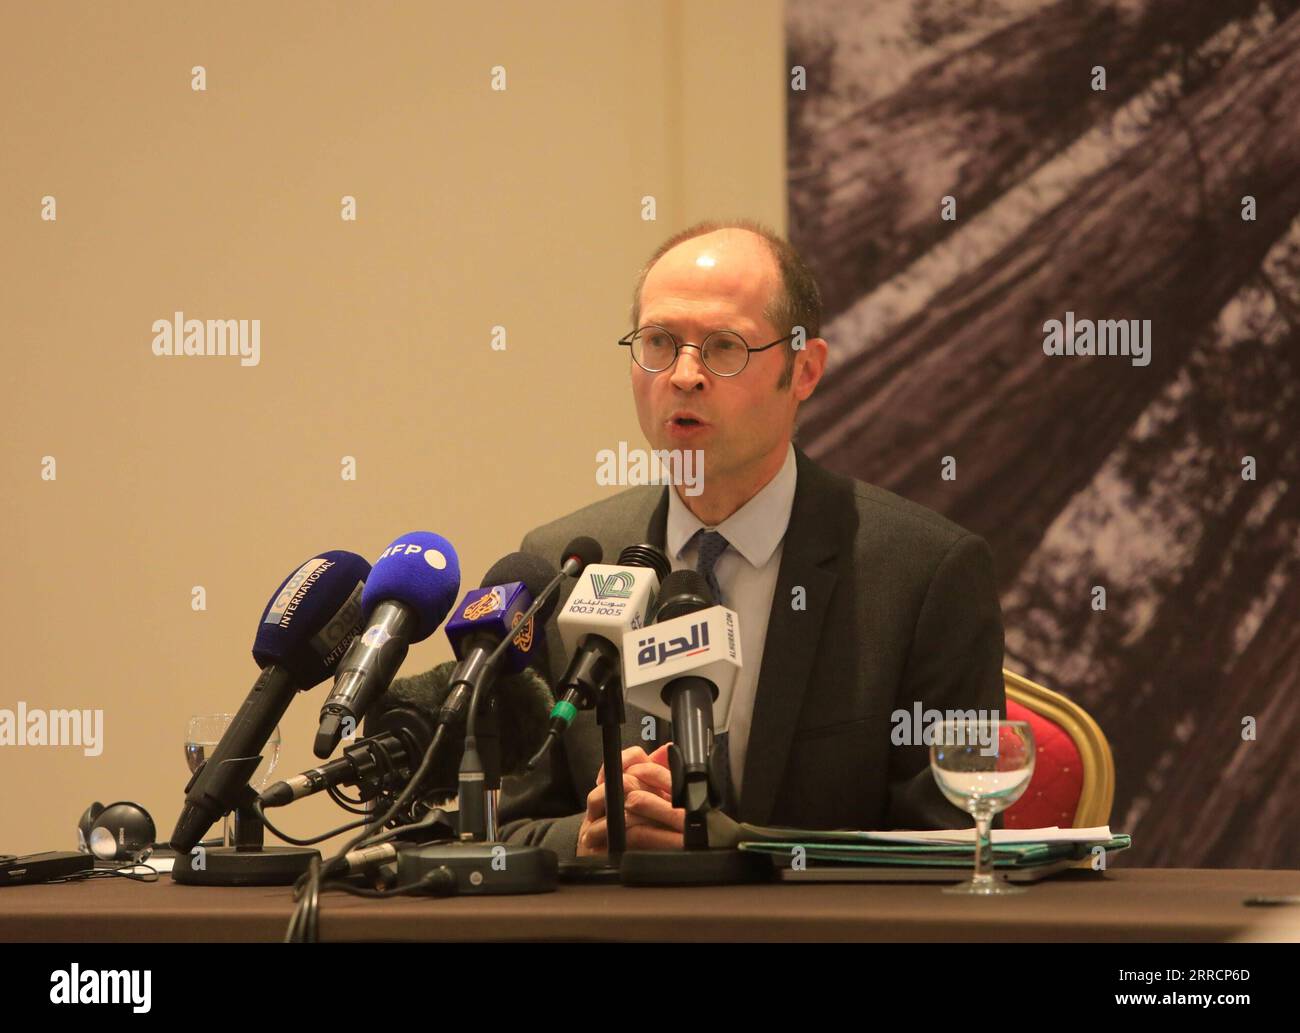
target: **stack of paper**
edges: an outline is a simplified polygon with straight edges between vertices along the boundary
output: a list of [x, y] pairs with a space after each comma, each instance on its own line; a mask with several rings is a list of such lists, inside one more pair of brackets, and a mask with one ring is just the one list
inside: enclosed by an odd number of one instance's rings
[[[975, 829], [863, 831], [837, 830], [802, 830], [741, 824], [740, 849], [770, 854], [776, 864], [786, 868], [797, 860], [806, 863], [813, 860], [823, 865], [879, 865], [941, 869], [968, 869], [974, 866]], [[1113, 834], [1108, 826], [1077, 828], [1050, 827], [1034, 829], [994, 829], [991, 838], [995, 868], [1026, 869], [1052, 865], [1055, 870], [1070, 866], [1071, 862], [1092, 856], [1096, 847], [1108, 852], [1123, 850], [1132, 845], [1129, 835]]]

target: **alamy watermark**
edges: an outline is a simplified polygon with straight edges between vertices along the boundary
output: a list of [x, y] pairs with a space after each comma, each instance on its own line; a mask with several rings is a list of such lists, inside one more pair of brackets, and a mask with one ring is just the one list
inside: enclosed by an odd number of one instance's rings
[[598, 485], [606, 486], [670, 485], [683, 487], [686, 495], [694, 497], [702, 494], [704, 474], [703, 450], [678, 450], [629, 448], [626, 441], [620, 441], [617, 452], [612, 449], [601, 449], [596, 452], [596, 480]]
[[55, 969], [50, 976], [51, 987], [49, 997], [51, 1004], [95, 1004], [130, 1005], [134, 1014], [148, 1013], [151, 1009], [151, 970], [109, 970], [83, 969], [75, 962], [67, 969]]
[[240, 366], [257, 366], [260, 361], [260, 319], [186, 319], [183, 312], [176, 311], [172, 319], [156, 319], [151, 328], [155, 335], [152, 342], [152, 351], [155, 356], [240, 356]]
[[1086, 319], [1076, 320], [1073, 311], [1066, 311], [1065, 320], [1049, 319], [1043, 325], [1043, 352], [1049, 356], [1130, 356], [1132, 366], [1148, 366], [1151, 356], [1151, 320], [1096, 320]]
[[103, 749], [103, 709], [46, 710], [29, 708], [25, 701], [18, 701], [16, 709], [0, 708], [0, 746], [70, 746], [81, 747], [85, 756], [99, 756]]
[[895, 709], [891, 715], [891, 742], [895, 745], [918, 745], [931, 746], [937, 744], [953, 746], [979, 745], [982, 756], [994, 756], [998, 754], [1000, 713], [995, 710], [948, 710], [924, 709], [918, 700], [910, 709]]

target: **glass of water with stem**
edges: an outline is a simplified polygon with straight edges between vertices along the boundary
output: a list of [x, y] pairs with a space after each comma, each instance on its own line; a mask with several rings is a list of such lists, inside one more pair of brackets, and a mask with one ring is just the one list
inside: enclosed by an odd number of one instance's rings
[[[228, 728], [234, 716], [230, 714], [194, 715], [189, 721], [185, 746], [186, 760], [192, 775], [213, 752]], [[280, 728], [276, 725], [262, 750], [262, 759], [250, 780], [250, 785], [257, 790], [263, 789], [277, 763], [281, 742]], [[228, 813], [223, 820], [222, 845], [232, 847], [231, 817]]]
[[1034, 771], [1035, 745], [1032, 730], [1028, 722], [990, 718], [981, 720], [950, 719], [939, 724], [931, 750], [931, 769], [944, 797], [974, 817], [976, 832], [974, 872], [971, 879], [958, 885], [946, 887], [942, 892], [986, 896], [1024, 893], [1026, 889], [1011, 885], [994, 871], [990, 829], [993, 816], [1017, 801], [1028, 785]]

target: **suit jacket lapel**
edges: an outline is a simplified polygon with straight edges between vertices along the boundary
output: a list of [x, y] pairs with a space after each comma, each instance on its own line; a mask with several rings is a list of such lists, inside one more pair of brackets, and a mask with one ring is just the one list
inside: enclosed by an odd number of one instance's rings
[[[797, 479], [789, 526], [786, 532], [772, 608], [767, 629], [744, 767], [743, 794], [738, 803], [733, 792], [724, 809], [741, 820], [761, 825], [768, 822], [787, 761], [791, 741], [814, 664], [829, 601], [838, 576], [832, 564], [844, 546], [846, 527], [842, 507], [835, 503], [847, 482], [814, 463], [796, 446]], [[647, 520], [644, 541], [665, 549], [669, 488], [665, 487]], [[793, 609], [795, 587], [803, 588], [804, 609]], [[667, 741], [668, 729], [656, 742]]]
[[649, 517], [643, 541], [656, 546], [661, 549], [666, 549], [666, 525], [669, 506], [669, 498], [668, 493], [673, 488], [665, 487]]
[[[837, 574], [832, 563], [843, 547], [844, 522], [841, 507], [835, 504], [841, 479], [816, 465], [796, 447], [797, 473], [796, 491], [782, 553], [772, 608], [769, 618], [744, 765], [743, 791], [739, 804], [740, 820], [757, 824], [768, 823], [788, 757], [790, 744], [811, 676], [821, 633]], [[794, 589], [802, 587], [806, 609], [794, 609]]]

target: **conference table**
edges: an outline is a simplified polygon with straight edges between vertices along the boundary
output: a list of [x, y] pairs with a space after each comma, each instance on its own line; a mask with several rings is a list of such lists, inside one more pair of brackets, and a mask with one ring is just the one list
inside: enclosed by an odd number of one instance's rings
[[[1029, 887], [1025, 894], [991, 899], [945, 895], [935, 883], [813, 883], [707, 887], [625, 887], [617, 885], [563, 884], [553, 893], [522, 896], [360, 898], [337, 892], [322, 893], [319, 930], [322, 941], [984, 941], [1029, 942], [1300, 940], [1300, 906], [1246, 906], [1247, 897], [1300, 895], [1300, 870], [1167, 869], [1114, 867], [1102, 872], [1076, 868]], [[244, 942], [281, 940], [292, 910], [292, 891], [285, 887], [213, 887], [177, 885], [166, 874], [153, 884], [117, 878], [60, 884], [6, 887], [0, 891], [0, 942]]]

